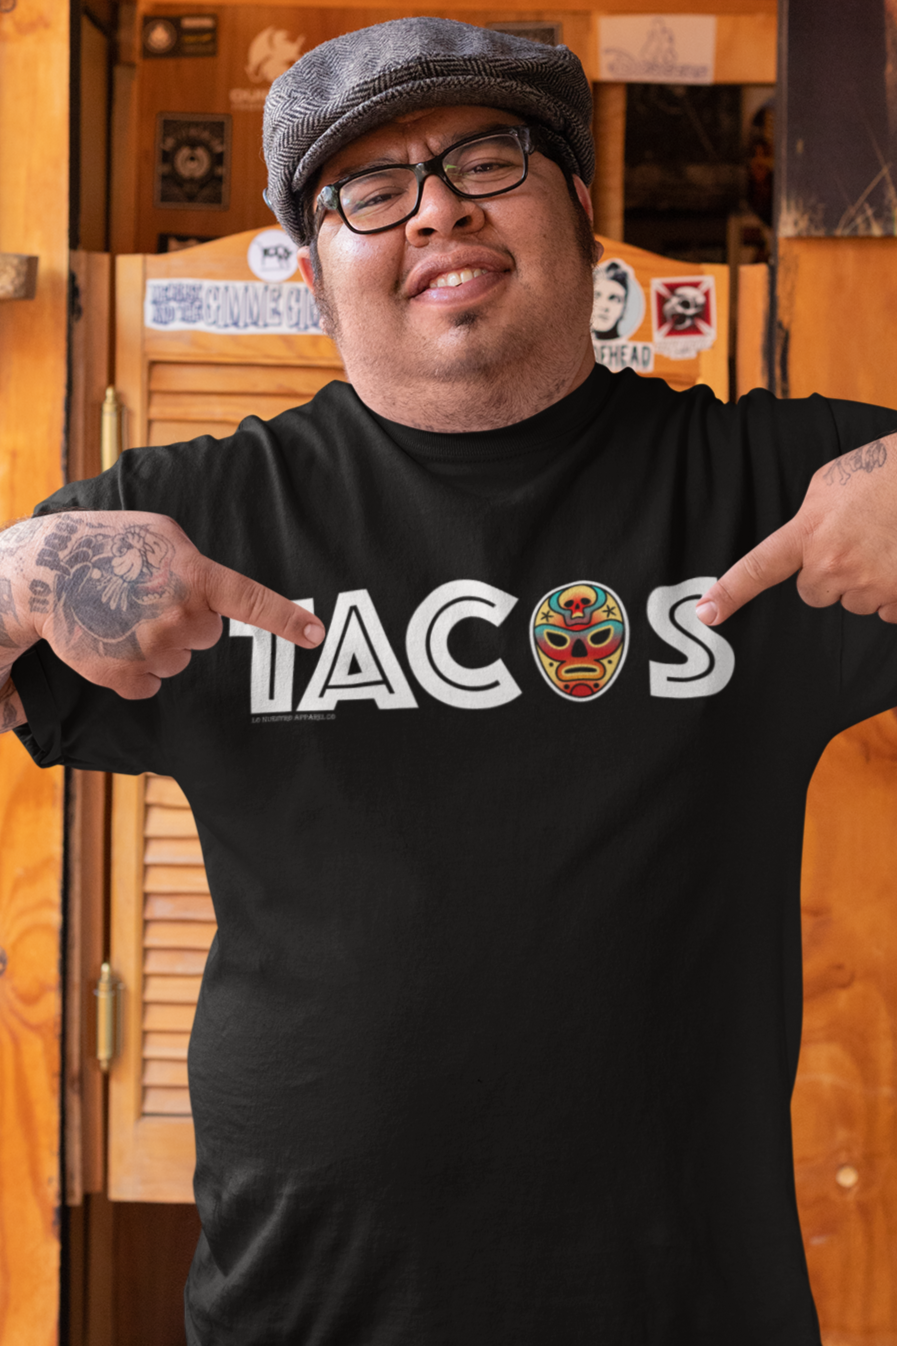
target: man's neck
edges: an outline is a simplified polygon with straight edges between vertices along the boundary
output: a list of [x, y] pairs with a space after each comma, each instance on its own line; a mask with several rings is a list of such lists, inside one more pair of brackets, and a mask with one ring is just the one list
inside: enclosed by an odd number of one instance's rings
[[590, 340], [576, 366], [564, 369], [533, 371], [522, 369], [503, 370], [500, 378], [486, 374], [479, 377], [460, 377], [450, 380], [434, 378], [417, 387], [410, 387], [405, 383], [388, 385], [383, 380], [365, 377], [369, 370], [355, 370], [347, 366], [349, 379], [362, 402], [378, 415], [403, 425], [434, 433], [460, 433], [493, 430], [528, 419], [570, 394], [587, 379], [596, 364]]

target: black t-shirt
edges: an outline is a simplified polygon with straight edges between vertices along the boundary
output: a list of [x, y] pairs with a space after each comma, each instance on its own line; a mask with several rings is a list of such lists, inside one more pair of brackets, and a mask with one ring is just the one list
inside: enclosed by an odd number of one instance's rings
[[726, 407], [704, 387], [677, 394], [661, 382], [598, 369], [574, 394], [528, 421], [489, 434], [427, 435], [372, 416], [348, 385], [331, 384], [308, 405], [264, 423], [249, 417], [233, 437], [129, 452], [99, 480], [67, 486], [53, 502], [169, 513], [206, 554], [302, 602], [312, 599], [329, 632], [319, 651], [304, 652], [237, 624], [149, 701], [128, 702], [71, 674], [42, 643], [18, 660], [14, 675], [30, 721], [22, 736], [40, 763], [175, 776], [196, 814], [219, 926], [203, 980], [188, 1064], [197, 1138], [196, 1194], [204, 1230], [187, 1288], [188, 1338], [197, 1346], [820, 1346], [795, 1205], [789, 1110], [802, 1018], [799, 877], [805, 789], [824, 744], [840, 729], [897, 702], [897, 633], [877, 619], [805, 607], [790, 581], [760, 596], [715, 632], [696, 623], [692, 601], [739, 556], [795, 513], [817, 465], [897, 428], [897, 412], [817, 398], [783, 403], [760, 391]]

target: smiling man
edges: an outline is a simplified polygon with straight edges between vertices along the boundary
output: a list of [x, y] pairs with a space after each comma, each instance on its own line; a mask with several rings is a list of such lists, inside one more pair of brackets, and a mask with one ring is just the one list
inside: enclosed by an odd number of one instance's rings
[[[525, 419], [577, 388], [594, 367], [589, 328], [592, 265], [599, 253], [591, 233], [589, 193], [582, 179], [546, 156], [549, 136], [496, 108], [457, 106], [410, 112], [357, 139], [326, 162], [316, 185], [318, 216], [312, 256], [299, 263], [334, 334], [353, 386], [370, 409], [421, 429], [453, 432], [494, 428]], [[420, 163], [431, 169], [427, 177], [400, 166]]]
[[188, 1342], [201, 1346], [821, 1346], [795, 1205], [788, 1109], [801, 1031], [799, 876], [804, 793], [818, 755], [833, 733], [897, 701], [895, 632], [897, 608], [897, 412], [816, 398], [788, 404], [757, 391], [735, 405], [594, 365], [589, 335], [594, 250], [587, 187], [593, 170], [589, 85], [572, 53], [442, 19], [400, 20], [322, 44], [273, 84], [264, 124], [271, 204], [294, 239], [350, 378], [267, 423], [250, 416], [232, 437], [129, 452], [98, 480], [70, 485], [0, 537], [0, 642], [3, 727], [16, 729], [39, 763], [175, 776], [195, 811], [218, 920], [189, 1052], [197, 1146], [196, 1193], [203, 1230], [186, 1293]]

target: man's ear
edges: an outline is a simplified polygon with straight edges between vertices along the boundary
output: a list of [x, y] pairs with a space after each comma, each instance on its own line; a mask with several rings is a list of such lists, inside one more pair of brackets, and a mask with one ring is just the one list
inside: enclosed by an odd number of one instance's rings
[[592, 202], [590, 193], [583, 180], [574, 174], [572, 178], [577, 196], [590, 222], [594, 225], [594, 218]]
[[313, 271], [310, 256], [310, 251], [308, 247], [302, 247], [298, 250], [297, 257], [297, 263], [303, 280], [314, 296], [315, 289]]

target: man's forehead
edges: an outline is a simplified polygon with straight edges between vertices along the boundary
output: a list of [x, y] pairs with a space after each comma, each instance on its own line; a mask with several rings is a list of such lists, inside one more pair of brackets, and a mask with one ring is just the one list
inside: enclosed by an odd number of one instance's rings
[[451, 144], [453, 140], [480, 129], [487, 130], [500, 125], [522, 124], [523, 118], [513, 112], [479, 104], [460, 104], [445, 106], [427, 106], [401, 114], [342, 147], [323, 165], [319, 181], [325, 182], [343, 174], [356, 171], [368, 163], [385, 157], [403, 159], [403, 147], [411, 141], [424, 141], [433, 146], [433, 152]]

